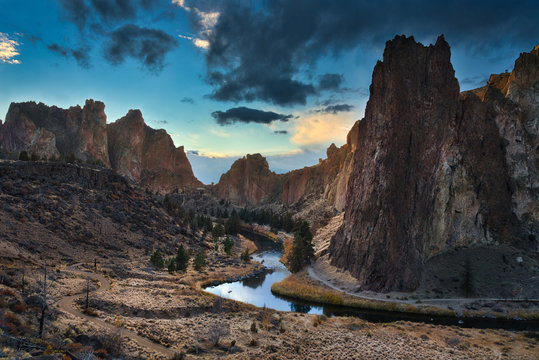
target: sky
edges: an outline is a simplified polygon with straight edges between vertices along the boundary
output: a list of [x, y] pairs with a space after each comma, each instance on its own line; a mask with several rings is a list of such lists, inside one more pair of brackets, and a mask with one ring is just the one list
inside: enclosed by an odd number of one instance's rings
[[149, 127], [166, 129], [177, 146], [184, 145], [196, 176], [205, 183], [216, 182], [236, 159], [248, 153], [260, 153], [267, 157], [271, 169], [279, 173], [316, 164], [330, 144], [343, 145], [353, 123], [363, 117], [374, 64], [381, 59], [386, 41], [399, 34], [411, 35], [425, 45], [435, 42], [438, 35], [444, 34], [452, 49], [452, 62], [462, 91], [484, 86], [490, 74], [511, 71], [518, 54], [531, 50], [539, 41], [539, 1], [457, 1], [267, 0], [0, 0], [0, 119], [4, 118], [11, 102], [34, 101], [66, 108], [79, 104], [90, 98], [106, 103], [107, 122], [114, 122], [132, 109], [140, 109]]

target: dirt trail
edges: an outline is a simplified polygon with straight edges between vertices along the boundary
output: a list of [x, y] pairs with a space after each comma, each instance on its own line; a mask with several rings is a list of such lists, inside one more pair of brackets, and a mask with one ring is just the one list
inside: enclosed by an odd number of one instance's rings
[[[307, 274], [313, 279], [336, 291], [342, 292], [348, 295], [363, 299], [394, 303], [402, 303], [415, 304], [417, 300], [413, 299], [404, 300], [398, 299], [391, 299], [383, 298], [384, 294], [380, 293], [379, 295], [371, 296], [351, 291], [350, 291], [344, 287], [340, 287], [333, 284], [331, 282], [327, 275], [319, 271], [312, 266], [307, 266]], [[428, 299], [422, 298], [421, 303], [437, 303], [440, 305], [462, 305], [468, 303], [480, 301], [499, 302], [522, 302], [520, 301], [529, 302], [539, 302], [539, 299], [502, 298], [432, 298]]]
[[[62, 311], [68, 313], [76, 317], [81, 318], [93, 324], [98, 328], [104, 329], [115, 332], [119, 329], [115, 326], [105, 322], [96, 318], [84, 314], [75, 308], [73, 303], [76, 299], [81, 297], [85, 293], [80, 293], [75, 295], [64, 297], [55, 305]], [[144, 348], [152, 352], [156, 352], [161, 354], [168, 358], [174, 357], [175, 352], [174, 350], [155, 343], [146, 338], [140, 336], [136, 333], [127, 329], [122, 329], [122, 335], [134, 341]], [[76, 264], [67, 268], [68, 271], [87, 277], [93, 280], [97, 280], [102, 285], [92, 293], [97, 294], [104, 292], [110, 289], [111, 281], [100, 274], [77, 270], [76, 267], [81, 264]]]

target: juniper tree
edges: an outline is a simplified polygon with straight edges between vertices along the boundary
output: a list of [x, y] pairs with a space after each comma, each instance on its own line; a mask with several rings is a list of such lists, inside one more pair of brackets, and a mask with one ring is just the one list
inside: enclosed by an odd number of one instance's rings
[[190, 258], [189, 254], [185, 251], [183, 244], [178, 248], [178, 251], [176, 257], [176, 270], [178, 271], [182, 271], [182, 272], [187, 270], [188, 264]]
[[312, 242], [313, 236], [310, 230], [308, 222], [303, 221], [295, 235], [292, 247], [292, 250], [289, 256], [289, 267], [292, 272], [297, 272], [302, 269], [305, 265], [309, 263], [314, 256], [314, 247]]

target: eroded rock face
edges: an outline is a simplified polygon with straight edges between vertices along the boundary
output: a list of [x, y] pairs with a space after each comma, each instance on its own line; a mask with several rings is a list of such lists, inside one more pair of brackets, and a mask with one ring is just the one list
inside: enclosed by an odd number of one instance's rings
[[[515, 71], [509, 76], [494, 77], [485, 89], [459, 94], [459, 87], [450, 62], [450, 48], [441, 36], [435, 45], [425, 47], [409, 38], [401, 36], [387, 43], [383, 58], [375, 67], [365, 117], [358, 125], [356, 143], [361, 144], [361, 151], [355, 151], [352, 171], [347, 191], [344, 223], [332, 240], [329, 249], [333, 264], [350, 271], [367, 290], [409, 290], [418, 287], [425, 261], [449, 249], [462, 246], [506, 243], [519, 247], [536, 248], [537, 220], [537, 61], [527, 55], [515, 64]], [[519, 68], [527, 68], [525, 76]]]
[[281, 198], [281, 202], [285, 205], [291, 205], [308, 196], [316, 195], [325, 199], [339, 211], [343, 210], [345, 202], [345, 198], [349, 176], [352, 170], [353, 154], [357, 147], [354, 134], [356, 133], [359, 125], [359, 121], [357, 121], [349, 133], [347, 139], [347, 143], [338, 148], [332, 143], [327, 150], [327, 158], [316, 165], [292, 171], [284, 175]]
[[249, 154], [244, 157], [235, 161], [229, 170], [221, 176], [219, 181], [213, 189], [214, 195], [221, 199], [228, 199], [240, 205], [253, 205], [275, 200], [281, 191], [281, 183], [282, 175], [278, 175], [271, 171], [266, 159], [260, 154]]
[[126, 116], [107, 126], [109, 155], [112, 168], [122, 175], [143, 186], [149, 187], [153, 191], [164, 193], [170, 192], [180, 188], [195, 187], [203, 185], [195, 177], [184, 150], [183, 146], [176, 148], [171, 138], [164, 129], [156, 130], [146, 125], [140, 110], [130, 110]]
[[165, 130], [155, 130], [147, 126], [139, 110], [132, 110], [123, 118], [112, 124], [106, 125], [105, 105], [100, 101], [87, 100], [84, 108], [77, 106], [65, 110], [54, 106], [50, 107], [40, 103], [31, 102], [23, 103], [12, 103], [8, 112], [5, 123], [0, 126], [0, 150], [11, 152], [26, 151], [30, 154], [35, 153], [41, 158], [47, 158], [74, 155], [86, 163], [100, 163], [105, 167], [112, 168], [136, 183], [162, 193], [182, 188], [203, 185], [195, 178], [190, 164], [182, 147], [176, 148], [172, 140]]
[[72, 154], [86, 162], [99, 162], [106, 166], [110, 166], [107, 148], [105, 105], [100, 101], [87, 100], [84, 109], [77, 105], [66, 110], [54, 106], [50, 107], [42, 103], [28, 102], [11, 104], [2, 130], [3, 146], [4, 150], [12, 152], [19, 152], [24, 150], [30, 153], [35, 153], [41, 157], [48, 157], [62, 155], [66, 156]]

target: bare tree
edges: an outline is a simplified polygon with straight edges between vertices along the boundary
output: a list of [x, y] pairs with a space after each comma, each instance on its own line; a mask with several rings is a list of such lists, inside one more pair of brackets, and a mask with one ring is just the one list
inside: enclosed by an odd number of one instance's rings
[[213, 346], [217, 346], [218, 345], [221, 338], [230, 334], [230, 327], [228, 324], [222, 323], [217, 323], [210, 326], [207, 333], [207, 336]]
[[47, 270], [45, 266], [43, 270], [44, 272], [43, 288], [42, 297], [43, 299], [41, 309], [41, 313], [39, 329], [39, 337], [41, 338], [43, 337], [43, 333], [44, 323], [46, 311], [48, 307], [47, 302]]

